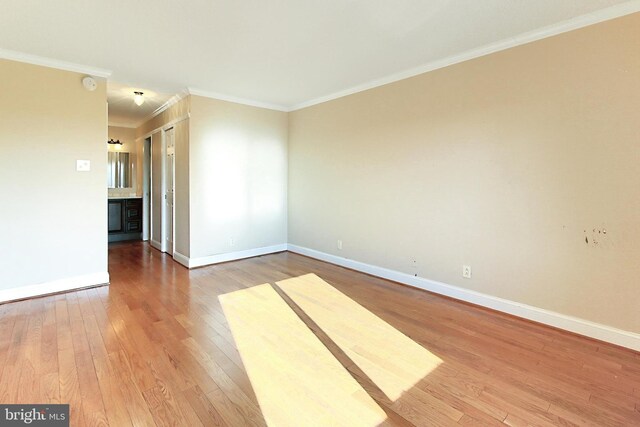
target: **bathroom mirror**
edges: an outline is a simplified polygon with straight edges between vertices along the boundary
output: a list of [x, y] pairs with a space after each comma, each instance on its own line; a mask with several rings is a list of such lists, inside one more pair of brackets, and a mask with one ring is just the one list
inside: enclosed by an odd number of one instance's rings
[[130, 160], [130, 156], [128, 152], [108, 152], [108, 188], [127, 188], [132, 187], [131, 182], [131, 172], [132, 166]]

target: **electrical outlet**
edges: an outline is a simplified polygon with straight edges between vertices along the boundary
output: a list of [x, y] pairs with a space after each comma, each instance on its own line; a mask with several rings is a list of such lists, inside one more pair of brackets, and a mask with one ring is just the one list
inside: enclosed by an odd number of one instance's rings
[[342, 240], [337, 240], [337, 247], [340, 251], [341, 250], [343, 249], [343, 245]]
[[462, 277], [466, 278], [470, 279], [471, 277], [472, 272], [471, 271], [471, 266], [467, 265], [463, 265]]
[[229, 238], [229, 246], [234, 246], [235, 242], [233, 238]]

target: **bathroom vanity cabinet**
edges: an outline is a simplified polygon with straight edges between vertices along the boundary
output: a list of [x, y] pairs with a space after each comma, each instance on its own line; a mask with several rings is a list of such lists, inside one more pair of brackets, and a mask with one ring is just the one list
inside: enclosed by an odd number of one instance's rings
[[110, 198], [108, 201], [108, 241], [113, 242], [131, 240], [142, 240], [142, 198]]

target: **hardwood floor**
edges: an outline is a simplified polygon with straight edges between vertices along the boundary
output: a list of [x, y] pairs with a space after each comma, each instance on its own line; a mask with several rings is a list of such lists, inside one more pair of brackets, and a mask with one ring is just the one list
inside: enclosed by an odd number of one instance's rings
[[111, 245], [109, 252], [110, 286], [0, 305], [0, 403], [71, 403], [71, 426], [113, 425], [262, 426], [266, 423], [217, 296], [225, 293], [313, 273], [404, 334], [443, 363], [415, 384], [414, 391], [392, 402], [357, 364], [318, 325], [302, 317], [325, 345], [386, 413], [388, 425], [577, 425], [622, 426], [640, 425], [640, 354], [627, 350], [553, 329], [289, 253], [276, 254], [192, 270], [188, 270], [141, 242]]

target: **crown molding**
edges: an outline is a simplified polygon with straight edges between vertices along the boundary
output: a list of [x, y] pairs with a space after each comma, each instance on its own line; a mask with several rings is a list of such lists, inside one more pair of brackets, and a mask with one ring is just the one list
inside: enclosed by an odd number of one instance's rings
[[189, 95], [188, 91], [185, 89], [174, 95], [168, 100], [150, 114], [144, 117], [144, 118], [133, 123], [129, 122], [125, 122], [109, 121], [108, 126], [128, 128], [133, 129], [137, 129], [145, 123], [154, 118]]
[[[135, 126], [137, 127], [161, 113], [188, 95], [194, 95], [256, 107], [286, 112], [294, 111], [402, 80], [452, 65], [539, 40], [588, 26], [634, 13], [640, 12], [640, 0], [632, 0], [627, 2], [586, 14], [510, 38], [425, 64], [417, 67], [374, 80], [336, 92], [299, 103], [291, 106], [287, 106], [237, 97], [190, 87], [176, 95]], [[111, 71], [94, 67], [4, 49], [0, 49], [0, 58], [90, 75], [103, 78], [107, 78], [111, 75]]]
[[80, 73], [102, 78], [108, 78], [112, 72], [108, 70], [70, 62], [34, 55], [21, 52], [3, 49], [0, 49], [0, 58], [20, 62], [68, 71]]
[[524, 33], [514, 37], [496, 42], [439, 60], [434, 61], [405, 71], [377, 79], [340, 91], [296, 104], [290, 107], [287, 111], [294, 111], [367, 90], [402, 80], [452, 65], [511, 48], [595, 24], [627, 15], [640, 11], [640, 0], [634, 0], [583, 15], [548, 26]]
[[155, 110], [149, 115], [137, 122], [133, 127], [137, 128], [141, 126], [148, 121], [152, 119], [160, 114], [183, 99], [190, 95], [189, 90], [185, 89], [174, 95], [168, 100]]
[[189, 94], [208, 98], [230, 102], [245, 105], [279, 111], [286, 112], [292, 111], [288, 108], [281, 105], [247, 99], [203, 90], [189, 87], [188, 90]]
[[108, 127], [116, 127], [132, 129], [136, 129], [138, 126], [134, 125], [136, 124], [129, 123], [113, 122], [109, 121], [108, 123]]

